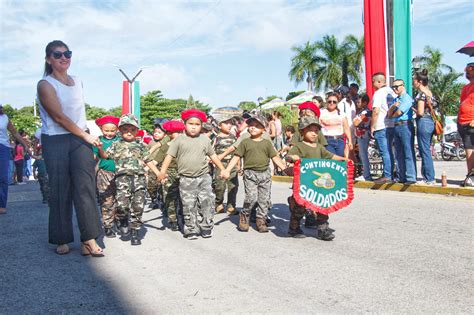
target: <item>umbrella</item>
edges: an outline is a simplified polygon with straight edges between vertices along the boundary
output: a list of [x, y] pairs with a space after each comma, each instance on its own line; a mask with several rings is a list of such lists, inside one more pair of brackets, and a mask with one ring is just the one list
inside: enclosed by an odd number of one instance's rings
[[474, 41], [471, 41], [463, 47], [456, 52], [461, 53], [469, 55], [471, 57], [473, 57], [474, 55]]
[[318, 95], [310, 91], [306, 91], [293, 98], [288, 101], [287, 100], [287, 104], [294, 105], [298, 105], [307, 101], [311, 101], [313, 97]]
[[275, 108], [281, 106], [285, 106], [285, 101], [279, 98], [276, 98], [268, 102], [261, 106], [261, 110], [262, 109], [266, 110]]

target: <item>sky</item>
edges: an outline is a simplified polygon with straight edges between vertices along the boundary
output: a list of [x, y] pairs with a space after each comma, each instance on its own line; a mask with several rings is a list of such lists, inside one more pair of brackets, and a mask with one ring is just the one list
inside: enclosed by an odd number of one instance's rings
[[[118, 65], [130, 76], [145, 67], [139, 78], [142, 95], [149, 91], [160, 89], [166, 98], [187, 98], [191, 94], [196, 99], [215, 107], [238, 105], [239, 101], [255, 101], [260, 97], [275, 95], [285, 97], [291, 91], [306, 89], [306, 84], [295, 85], [288, 77], [292, 54], [291, 47], [320, 39], [327, 34], [334, 34], [341, 42], [346, 34], [363, 35], [362, 13], [364, 0], [286, 0], [223, 0], [189, 1], [155, 0], [112, 0], [106, 1], [80, 0], [28, 0], [18, 1], [0, 0], [0, 104], [10, 104], [17, 108], [32, 104], [35, 98], [37, 81], [42, 77], [44, 64], [44, 50], [48, 42], [58, 39], [63, 40], [73, 52], [72, 64], [69, 73], [80, 77], [83, 82], [86, 102], [94, 106], [109, 108], [121, 105], [121, 84], [123, 77], [114, 65]], [[445, 63], [462, 72], [466, 64], [474, 59], [455, 51], [474, 39], [474, 0], [413, 0], [412, 56], [421, 54], [426, 44], [443, 51]]]

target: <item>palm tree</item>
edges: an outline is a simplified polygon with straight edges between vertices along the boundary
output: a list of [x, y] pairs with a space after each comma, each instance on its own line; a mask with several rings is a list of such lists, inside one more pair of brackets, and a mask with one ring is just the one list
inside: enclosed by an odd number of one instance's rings
[[308, 84], [308, 90], [311, 91], [313, 90], [313, 79], [312, 75], [316, 69], [318, 64], [318, 60], [315, 55], [316, 55], [316, 50], [315, 46], [308, 41], [304, 45], [300, 46], [293, 46], [291, 49], [295, 54], [291, 60], [291, 68], [289, 74], [290, 79], [295, 81], [296, 85], [297, 85], [305, 80]]
[[325, 35], [322, 40], [315, 43], [317, 50], [318, 67], [314, 72], [315, 88], [333, 89], [340, 85], [341, 83], [343, 71], [343, 62], [346, 61], [344, 57], [344, 50], [342, 46], [338, 44], [336, 37], [333, 35]]
[[429, 46], [425, 46], [423, 55], [413, 58], [420, 61], [421, 68], [428, 70], [429, 75], [434, 75], [438, 74], [443, 71], [455, 71], [452, 67], [441, 62], [443, 56], [440, 50], [433, 48]]
[[362, 62], [364, 57], [365, 52], [364, 47], [364, 37], [357, 38], [356, 36], [352, 35], [347, 35], [344, 40], [343, 45], [347, 59], [348, 68], [346, 72], [343, 73], [343, 81], [346, 81], [347, 86], [348, 76], [349, 75], [359, 84], [361, 83], [361, 79], [363, 72]]

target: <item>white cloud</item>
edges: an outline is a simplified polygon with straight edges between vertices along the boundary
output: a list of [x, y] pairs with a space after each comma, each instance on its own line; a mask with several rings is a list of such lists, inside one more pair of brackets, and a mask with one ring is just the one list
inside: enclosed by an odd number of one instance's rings
[[180, 93], [189, 91], [193, 83], [192, 77], [188, 71], [182, 67], [175, 67], [168, 64], [157, 64], [143, 70], [143, 72], [138, 79], [140, 82], [142, 94], [152, 90], [161, 90], [166, 92], [165, 97], [175, 97]]

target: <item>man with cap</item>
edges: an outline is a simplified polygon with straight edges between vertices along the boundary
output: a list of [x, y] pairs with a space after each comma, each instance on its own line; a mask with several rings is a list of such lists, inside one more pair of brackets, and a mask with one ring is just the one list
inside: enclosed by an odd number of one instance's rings
[[[99, 161], [96, 177], [97, 193], [102, 216], [102, 222], [104, 229], [105, 237], [112, 238], [116, 236], [114, 228], [116, 217], [116, 205], [115, 162], [112, 160], [104, 159], [100, 157], [99, 150], [97, 147], [92, 147], [94, 154]], [[103, 150], [107, 150], [113, 143], [120, 141], [120, 136], [117, 135], [118, 130], [119, 118], [107, 115], [95, 120], [96, 125], [101, 129], [102, 134], [99, 138], [103, 146]]]
[[[238, 179], [238, 166], [232, 169], [229, 179], [224, 179], [220, 178], [220, 172], [216, 171], [214, 175], [214, 183], [216, 198], [216, 213], [220, 213], [225, 210], [224, 203], [224, 194], [227, 188], [227, 211], [228, 215], [237, 214], [236, 207], [236, 200], [239, 182]], [[223, 153], [237, 141], [237, 139], [231, 132], [233, 118], [230, 116], [222, 115], [217, 117], [217, 120], [219, 131], [213, 142], [213, 146], [215, 151], [218, 156]], [[232, 153], [222, 158], [222, 163], [226, 168], [233, 155]]]
[[[179, 178], [176, 160], [174, 157], [170, 163], [166, 173], [167, 179], [161, 186], [161, 191], [163, 206], [162, 204], [163, 215], [167, 217], [170, 229], [173, 231], [178, 231], [179, 229], [177, 211], [179, 203]], [[185, 126], [183, 122], [176, 120], [173, 120], [163, 123], [162, 127], [170, 141], [163, 143], [155, 157], [155, 160], [160, 168], [170, 146], [176, 138], [177, 138], [181, 135], [185, 128]]]
[[131, 228], [131, 245], [140, 245], [141, 243], [138, 232], [142, 224], [142, 217], [145, 201], [146, 178], [145, 177], [145, 164], [159, 177], [160, 173], [149, 156], [149, 152], [144, 144], [136, 142], [135, 138], [139, 129], [139, 124], [137, 118], [131, 114], [121, 116], [118, 126], [122, 136], [121, 140], [113, 143], [107, 150], [99, 147], [100, 156], [105, 159], [110, 159], [115, 161], [116, 168], [117, 206], [117, 218], [122, 235], [129, 235], [129, 224]]
[[207, 122], [207, 118], [205, 113], [196, 109], [190, 109], [182, 112], [181, 117], [185, 124], [185, 134], [177, 138], [171, 143], [166, 156], [162, 164], [160, 180], [164, 180], [168, 169], [173, 158], [177, 159], [176, 160], [179, 177], [179, 188], [183, 207], [184, 227], [184, 236], [190, 240], [196, 239], [199, 234], [204, 238], [212, 237], [214, 206], [215, 196], [212, 190], [212, 179], [209, 173], [208, 158], [222, 171], [224, 168], [221, 162], [217, 157], [211, 143], [208, 138], [201, 134], [202, 123]]
[[[327, 150], [317, 142], [318, 134], [321, 128], [318, 117], [303, 117], [298, 124], [298, 128], [304, 140], [296, 144], [291, 148], [286, 157], [287, 161], [292, 162], [304, 158], [331, 159], [340, 161], [344, 161], [347, 159], [333, 154]], [[291, 214], [288, 235], [297, 238], [304, 238], [305, 236], [300, 226], [300, 221], [306, 212], [305, 208], [297, 204], [293, 196], [288, 197], [289, 206]], [[316, 237], [321, 240], [330, 241], [335, 237], [330, 228], [329, 230], [328, 216], [318, 213], [316, 219]]]

